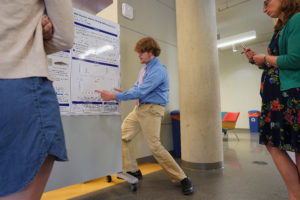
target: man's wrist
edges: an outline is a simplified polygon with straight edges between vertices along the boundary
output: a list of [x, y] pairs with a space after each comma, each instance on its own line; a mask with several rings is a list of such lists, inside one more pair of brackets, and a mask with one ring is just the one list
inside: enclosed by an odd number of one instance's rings
[[111, 95], [114, 101], [115, 99], [116, 101], [116, 97], [115, 93], [111, 93], [113, 94]]
[[120, 93], [114, 93], [115, 97], [115, 100], [119, 101], [120, 99], [120, 95], [121, 97]]

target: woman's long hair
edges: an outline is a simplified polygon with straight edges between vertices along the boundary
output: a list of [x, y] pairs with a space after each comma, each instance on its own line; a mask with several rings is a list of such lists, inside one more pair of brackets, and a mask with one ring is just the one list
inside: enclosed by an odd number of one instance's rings
[[281, 9], [281, 10], [284, 14], [284, 19], [282, 20], [278, 19], [276, 25], [275, 24], [274, 29], [276, 32], [281, 30], [288, 20], [295, 14], [300, 11], [300, 0], [282, 0]]

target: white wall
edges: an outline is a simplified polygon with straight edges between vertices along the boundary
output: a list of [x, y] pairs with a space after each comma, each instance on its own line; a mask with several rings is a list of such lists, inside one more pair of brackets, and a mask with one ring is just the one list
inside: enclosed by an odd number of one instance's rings
[[[143, 37], [148, 36], [152, 37], [158, 41], [161, 47], [162, 51], [159, 59], [167, 66], [170, 78], [170, 101], [166, 109], [165, 117], [163, 121], [161, 138], [164, 145], [169, 151], [173, 149], [171, 124], [169, 114], [171, 110], [179, 109], [178, 82], [177, 57], [176, 13], [175, 8], [175, 0], [114, 0], [114, 2], [102, 15], [98, 15], [113, 21], [115, 15], [113, 11], [108, 11], [113, 7], [117, 7], [118, 24], [119, 22], [121, 30], [121, 85], [124, 90], [130, 89], [137, 79], [138, 73], [141, 66], [136, 54], [133, 49], [137, 41]], [[241, 112], [240, 116], [238, 120], [236, 128], [249, 128], [248, 115], [248, 110], [260, 110], [260, 106], [261, 102], [259, 94], [260, 80], [262, 71], [258, 69], [253, 65], [249, 64], [244, 56], [239, 53], [233, 53], [231, 49], [219, 50], [220, 87], [221, 93], [221, 107], [222, 111]], [[142, 133], [136, 137], [134, 142], [136, 158], [152, 155], [143, 139]], [[134, 11], [134, 19], [130, 20], [122, 16], [122, 3], [127, 3], [133, 7]], [[134, 100], [126, 102], [122, 102], [122, 119], [124, 119], [133, 108], [135, 104]], [[248, 46], [253, 49], [258, 53], [266, 53], [266, 49], [268, 41], [261, 43]], [[242, 48], [238, 47], [239, 51]]]
[[[261, 99], [259, 93], [262, 70], [258, 69], [255, 65], [250, 64], [243, 54], [242, 56], [240, 51], [233, 53], [231, 48], [226, 50], [219, 50], [219, 66], [220, 74], [221, 106], [221, 111], [234, 112], [240, 112], [239, 118], [237, 122], [236, 128], [249, 128], [248, 113], [249, 110], [260, 110], [261, 104]], [[248, 46], [258, 53], [266, 53], [268, 42], [265, 42]]]
[[[221, 107], [222, 111], [232, 111], [241, 113], [237, 123], [237, 128], [249, 128], [248, 116], [247, 112], [250, 110], [260, 110], [260, 106], [261, 102], [259, 94], [260, 80], [262, 71], [257, 69], [254, 65], [248, 64], [245, 56], [238, 53], [233, 53], [230, 47], [225, 50], [219, 50], [220, 85], [221, 91]], [[217, 11], [216, 16], [218, 32], [220, 33], [220, 37], [222, 38], [253, 30], [257, 31], [257, 39], [248, 42], [252, 44], [247, 47], [251, 47], [259, 53], [266, 53], [267, 46], [270, 38], [273, 32], [273, 20], [264, 13], [262, 7], [263, 0], [239, 1], [233, 1], [216, 0], [217, 6]], [[240, 44], [236, 47], [241, 50]]]

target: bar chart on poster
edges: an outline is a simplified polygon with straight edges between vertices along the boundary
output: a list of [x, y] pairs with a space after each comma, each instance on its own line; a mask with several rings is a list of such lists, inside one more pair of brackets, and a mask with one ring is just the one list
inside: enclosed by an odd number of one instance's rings
[[48, 56], [48, 62], [50, 74], [54, 81], [53, 84], [56, 91], [62, 115], [83, 115], [120, 114], [120, 107], [119, 103], [114, 101], [110, 102], [103, 102], [99, 94], [94, 92], [94, 90], [112, 90], [120, 87], [120, 29], [119, 25], [77, 9], [74, 9], [75, 33], [74, 47], [70, 50], [56, 53]]

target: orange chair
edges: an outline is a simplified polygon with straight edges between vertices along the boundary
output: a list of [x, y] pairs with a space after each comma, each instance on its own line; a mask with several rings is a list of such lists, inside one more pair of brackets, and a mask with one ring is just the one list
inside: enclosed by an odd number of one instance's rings
[[[239, 116], [240, 112], [222, 112], [222, 133], [223, 131], [224, 135], [226, 135], [228, 130], [232, 130], [235, 129], [236, 123]], [[234, 132], [233, 132], [237, 138], [239, 141], [239, 139], [236, 133]]]

